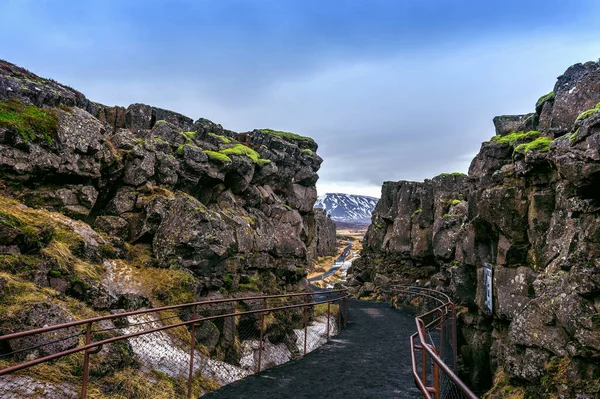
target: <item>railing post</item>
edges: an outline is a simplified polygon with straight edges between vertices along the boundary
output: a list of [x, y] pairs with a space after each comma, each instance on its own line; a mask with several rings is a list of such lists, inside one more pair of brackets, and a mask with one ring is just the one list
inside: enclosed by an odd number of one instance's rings
[[[85, 349], [84, 354], [83, 375], [82, 390], [81, 395], [82, 399], [87, 399], [87, 389], [89, 381], [89, 359], [90, 349]], [[86, 326], [86, 333], [85, 344], [87, 345], [91, 343], [91, 330], [92, 324], [90, 321]]]
[[[192, 399], [192, 385], [194, 366], [195, 341], [196, 337], [195, 336], [195, 331], [196, 323], [191, 324], [191, 330], [190, 353], [189, 372], [187, 384], [188, 395], [188, 399]], [[195, 320], [197, 319], [197, 306], [193, 304], [193, 314], [192, 319]]]
[[260, 373], [261, 369], [262, 354], [263, 348], [264, 325], [264, 320], [265, 314], [264, 309], [267, 309], [267, 304], [266, 299], [267, 298], [263, 299], [263, 303], [262, 308], [263, 308], [263, 312], [261, 312], [260, 323], [260, 335], [259, 348], [258, 361], [256, 373]]
[[444, 330], [445, 318], [444, 311], [441, 311], [440, 324], [440, 350], [439, 352], [440, 358], [445, 359], [443, 358], [444, 348]]
[[433, 362], [433, 376], [434, 394], [434, 398], [436, 399], [440, 399], [441, 394], [440, 389], [440, 381], [439, 366], [435, 360]]
[[457, 342], [456, 321], [456, 308], [454, 303], [452, 303], [452, 338], [453, 354], [454, 370], [457, 370]]
[[331, 297], [331, 293], [328, 293], [327, 298], [327, 339], [328, 341], [330, 337], [330, 306], [331, 302], [330, 301]]
[[348, 311], [347, 296], [347, 292], [344, 292], [343, 304], [344, 306], [344, 327], [347, 327], [347, 319], [348, 321], [347, 315]]
[[426, 343], [421, 342], [422, 362], [422, 381], [424, 386], [427, 386], [427, 355], [424, 346]]
[[309, 301], [308, 293], [305, 297], [304, 317], [304, 355], [306, 355], [307, 349], [307, 335], [308, 315], [308, 305], [307, 305]]

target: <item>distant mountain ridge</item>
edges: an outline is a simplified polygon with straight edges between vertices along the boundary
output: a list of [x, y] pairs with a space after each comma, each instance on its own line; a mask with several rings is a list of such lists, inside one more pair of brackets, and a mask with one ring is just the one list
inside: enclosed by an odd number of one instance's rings
[[371, 215], [379, 199], [374, 197], [339, 193], [328, 193], [318, 197], [315, 208], [323, 208], [334, 221], [342, 222], [366, 224], [370, 224], [371, 220]]

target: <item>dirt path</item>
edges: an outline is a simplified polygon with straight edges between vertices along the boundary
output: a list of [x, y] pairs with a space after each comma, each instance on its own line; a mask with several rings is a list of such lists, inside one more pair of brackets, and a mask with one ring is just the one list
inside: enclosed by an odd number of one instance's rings
[[327, 344], [302, 358], [265, 371], [258, 375], [253, 375], [222, 388], [203, 397], [212, 399], [267, 398], [277, 399], [292, 398], [349, 398], [354, 399], [365, 398], [419, 398], [418, 391], [415, 387], [411, 372], [409, 337], [415, 329], [414, 318], [404, 312], [395, 310], [387, 304], [353, 300], [349, 302], [349, 325], [339, 336], [335, 337]]

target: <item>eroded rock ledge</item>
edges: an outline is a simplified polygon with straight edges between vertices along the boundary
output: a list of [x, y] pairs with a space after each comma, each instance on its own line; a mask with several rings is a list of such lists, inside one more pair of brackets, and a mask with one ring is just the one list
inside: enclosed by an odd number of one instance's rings
[[[356, 295], [386, 299], [385, 289], [394, 282], [428, 285], [449, 292], [462, 307], [460, 331], [463, 373], [476, 389], [488, 389], [494, 384], [489, 397], [556, 397], [591, 398], [600, 394], [600, 151], [600, 63], [589, 62], [572, 66], [558, 79], [553, 92], [540, 98], [533, 114], [495, 117], [496, 136], [484, 144], [471, 164], [468, 175], [445, 174], [423, 182], [386, 182], [367, 234], [361, 259], [354, 263], [350, 284]], [[483, 309], [483, 263], [491, 263], [494, 269], [493, 316]]]

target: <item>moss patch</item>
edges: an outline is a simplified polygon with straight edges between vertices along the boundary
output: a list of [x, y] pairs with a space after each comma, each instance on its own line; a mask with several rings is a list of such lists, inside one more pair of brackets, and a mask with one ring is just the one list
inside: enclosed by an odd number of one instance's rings
[[233, 146], [219, 151], [220, 154], [228, 156], [232, 155], [241, 156], [246, 156], [250, 158], [255, 164], [262, 166], [270, 163], [271, 161], [267, 159], [262, 159], [258, 153], [254, 150], [244, 145], [240, 144], [237, 144]]
[[18, 133], [25, 142], [44, 140], [47, 144], [51, 144], [53, 139], [56, 135], [58, 127], [58, 115], [56, 110], [27, 105], [23, 104], [17, 100], [12, 99], [6, 101], [0, 102], [0, 127], [5, 127]]
[[436, 176], [437, 177], [442, 177], [453, 176], [457, 177], [462, 176], [466, 176], [466, 174], [459, 172], [453, 172], [451, 173], [442, 173]]
[[583, 112], [577, 117], [576, 121], [579, 121], [587, 118], [595, 114], [600, 111], [600, 101], [595, 107], [589, 110]]
[[531, 151], [542, 152], [548, 152], [551, 144], [552, 143], [552, 139], [545, 137], [540, 137], [535, 140], [529, 143], [520, 144], [515, 148], [515, 152], [517, 152], [525, 154]]
[[208, 150], [204, 150], [203, 152], [208, 156], [209, 160], [221, 163], [231, 163], [232, 161], [230, 157], [225, 154], [219, 152]]
[[227, 137], [223, 135], [218, 135], [212, 132], [209, 132], [207, 136], [212, 137], [219, 140], [221, 142], [225, 144], [228, 144], [232, 143], [232, 140]]
[[553, 101], [555, 97], [555, 94], [552, 90], [551, 92], [547, 94], [540, 97], [537, 101], [535, 106], [536, 110], [536, 111], [541, 110], [541, 108], [545, 102], [549, 101]]
[[507, 144], [513, 147], [518, 141], [533, 140], [539, 137], [540, 135], [538, 131], [533, 131], [525, 132], [519, 131], [521, 132], [512, 132], [506, 135], [502, 136], [498, 135], [493, 137], [491, 140], [492, 142], [502, 144]]
[[312, 138], [303, 136], [289, 132], [272, 130], [273, 129], [260, 129], [263, 133], [283, 139], [287, 141], [296, 142], [303, 142], [312, 144], [316, 144]]

